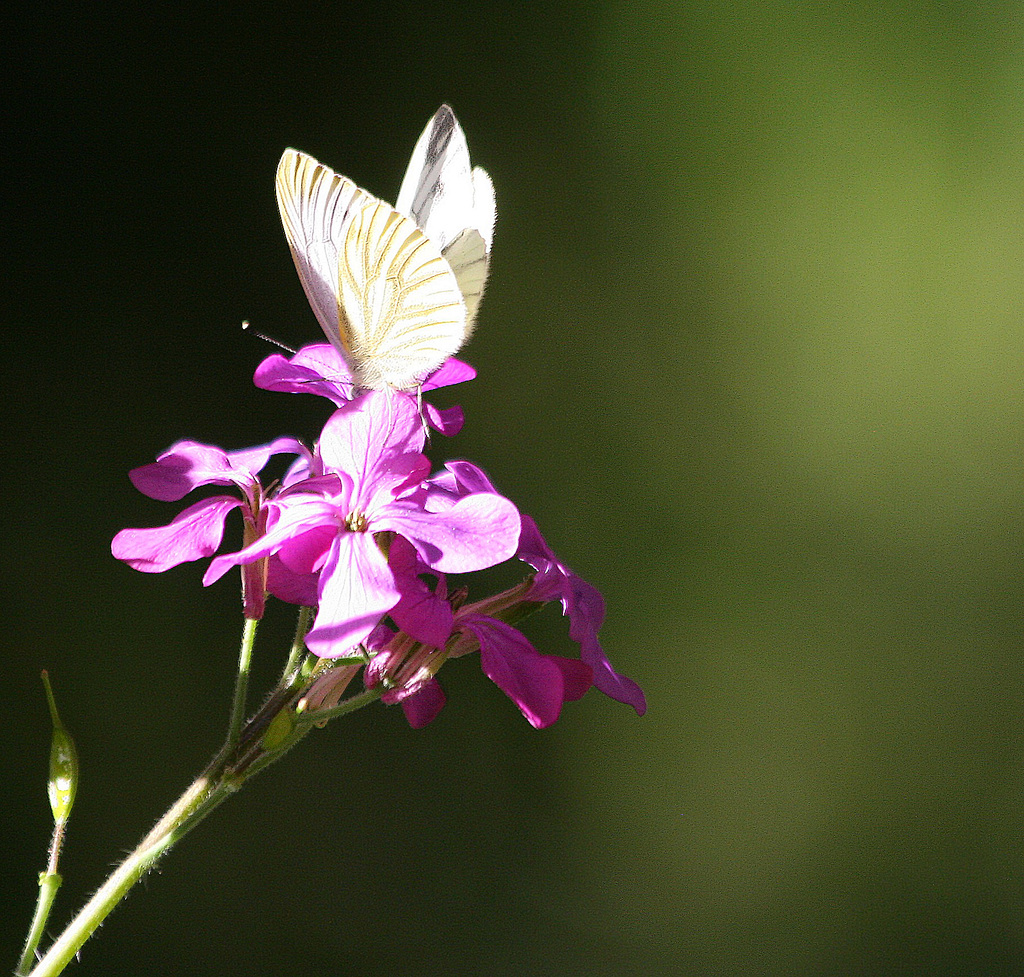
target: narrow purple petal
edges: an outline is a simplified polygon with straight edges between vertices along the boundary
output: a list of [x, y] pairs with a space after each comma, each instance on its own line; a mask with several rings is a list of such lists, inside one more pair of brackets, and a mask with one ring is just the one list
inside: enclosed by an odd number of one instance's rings
[[593, 684], [601, 692], [613, 699], [633, 707], [640, 717], [646, 712], [647, 706], [645, 695], [637, 683], [616, 671], [609, 662], [595, 636], [592, 641], [581, 642], [581, 659], [591, 667], [593, 674]]
[[436, 371], [427, 378], [422, 385], [423, 392], [468, 381], [474, 379], [477, 374], [475, 369], [468, 364], [454, 357], [449, 357]]
[[314, 344], [301, 349], [289, 359], [276, 353], [264, 360], [256, 369], [253, 380], [256, 386], [264, 389], [281, 392], [314, 394], [325, 397], [340, 407], [352, 398], [353, 386], [351, 374], [341, 355], [329, 344]]
[[497, 494], [497, 491], [483, 470], [474, 464], [464, 460], [455, 460], [445, 463], [446, 472], [439, 473], [431, 481], [460, 496], [484, 492]]
[[542, 537], [536, 524], [532, 517], [524, 513], [521, 518], [521, 530], [518, 550], [517, 554], [519, 559], [531, 565], [540, 573], [544, 573], [558, 566], [557, 559]]
[[456, 435], [463, 429], [465, 418], [463, 409], [457, 405], [444, 409], [440, 409], [424, 401], [423, 406], [430, 426], [444, 436], [451, 437]]
[[160, 455], [156, 462], [136, 468], [129, 472], [129, 477], [136, 488], [145, 495], [163, 501], [178, 501], [198, 486], [209, 484], [229, 485], [235, 484], [238, 473], [228, 458], [227, 452], [218, 447], [186, 440], [177, 443]]
[[639, 716], [646, 712], [646, 699], [640, 687], [632, 680], [618, 673], [612, 666], [602, 649], [597, 636], [605, 616], [604, 600], [596, 588], [564, 567], [559, 567], [565, 575], [562, 601], [564, 613], [570, 618], [569, 635], [580, 644], [581, 658], [592, 668], [594, 684], [601, 692], [615, 700], [632, 706]]
[[169, 525], [161, 527], [123, 530], [116, 535], [111, 546], [112, 554], [138, 570], [151, 573], [162, 572], [176, 565], [212, 555], [222, 542], [225, 516], [233, 509], [242, 505], [241, 499], [224, 496], [216, 496], [196, 503], [182, 511]]
[[312, 456], [311, 452], [297, 439], [290, 437], [281, 437], [265, 445], [234, 451], [227, 453], [229, 460], [238, 471], [256, 474], [264, 468], [271, 457], [277, 454], [295, 454], [308, 463]]
[[[422, 384], [422, 392], [426, 393], [435, 389], [468, 381], [476, 377], [476, 371], [468, 364], [454, 358], [449, 358], [430, 376]], [[461, 407], [456, 405], [446, 409], [440, 409], [424, 400], [423, 409], [428, 421], [432, 427], [444, 436], [454, 436], [460, 432], [464, 424], [464, 413]]]
[[530, 598], [544, 600], [560, 599], [566, 616], [570, 619], [570, 637], [580, 644], [582, 660], [592, 668], [594, 686], [613, 699], [632, 706], [642, 716], [647, 709], [645, 695], [637, 683], [616, 672], [603, 652], [597, 636], [605, 616], [604, 601], [599, 591], [560, 562], [548, 546], [531, 517], [523, 514], [518, 556], [537, 570]]
[[129, 477], [137, 489], [150, 497], [163, 501], [178, 501], [197, 487], [208, 484], [227, 485], [234, 484], [246, 489], [252, 483], [255, 473], [262, 469], [273, 454], [289, 452], [308, 455], [308, 451], [294, 438], [280, 438], [270, 444], [229, 453], [218, 447], [187, 440], [180, 441], [159, 456], [156, 462], [131, 470]]

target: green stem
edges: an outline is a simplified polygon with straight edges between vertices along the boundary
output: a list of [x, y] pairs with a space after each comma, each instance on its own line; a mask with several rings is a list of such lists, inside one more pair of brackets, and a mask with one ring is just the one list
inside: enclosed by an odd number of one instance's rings
[[271, 752], [261, 751], [254, 749], [243, 755], [232, 770], [239, 779], [240, 784], [278, 760], [310, 732], [314, 725], [322, 725], [331, 719], [349, 714], [378, 700], [385, 690], [379, 687], [365, 690], [352, 696], [347, 700], [334, 707], [309, 713], [293, 714], [291, 718], [293, 723], [292, 732]]
[[240, 646], [238, 668], [229, 724], [228, 744], [237, 743], [241, 732], [245, 711], [252, 652], [259, 620], [246, 617]]
[[317, 710], [311, 713], [299, 713], [295, 718], [297, 726], [301, 727], [324, 723], [331, 719], [346, 715], [380, 698], [386, 690], [383, 686], [378, 686], [353, 695], [348, 699], [331, 708]]
[[39, 882], [39, 893], [36, 908], [21, 959], [15, 972], [16, 977], [21, 977], [26, 974], [35, 957], [36, 949], [42, 936], [53, 903], [62, 881], [60, 874], [52, 871], [40, 873]]
[[289, 685], [294, 678], [305, 651], [304, 639], [310, 628], [312, 620], [312, 608], [300, 606], [295, 634], [289, 656], [282, 673], [281, 686]]

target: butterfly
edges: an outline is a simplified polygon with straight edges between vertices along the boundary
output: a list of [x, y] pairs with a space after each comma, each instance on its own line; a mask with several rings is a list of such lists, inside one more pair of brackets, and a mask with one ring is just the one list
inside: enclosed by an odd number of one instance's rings
[[283, 226], [302, 285], [325, 334], [346, 361], [358, 389], [414, 390], [469, 338], [487, 277], [495, 212], [493, 186], [483, 169], [471, 168], [465, 136], [449, 106], [442, 106], [427, 125], [415, 148], [395, 208], [305, 154], [290, 148], [284, 152], [277, 170], [276, 190]]

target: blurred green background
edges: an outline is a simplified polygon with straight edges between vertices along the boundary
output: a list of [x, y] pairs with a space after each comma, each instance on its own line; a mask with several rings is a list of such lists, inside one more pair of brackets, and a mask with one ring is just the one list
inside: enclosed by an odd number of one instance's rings
[[[293, 345], [320, 339], [279, 227], [272, 178], [282, 148], [295, 145], [393, 201], [415, 139], [439, 103], [450, 101], [496, 187], [499, 213], [490, 286], [467, 357], [480, 377], [457, 394], [469, 417], [463, 435], [432, 453], [474, 459], [538, 523], [559, 555], [606, 594], [605, 648], [615, 665], [644, 686], [651, 706], [644, 719], [593, 692], [540, 733], [465, 659], [442, 672], [450, 703], [433, 726], [415, 733], [396, 709], [371, 709], [319, 732], [200, 826], [108, 920], [73, 970], [84, 974], [866, 974], [1024, 974], [1024, 565], [1024, 10], [1019, 3], [439, 3], [165, 6], [24, 10], [10, 47], [6, 318], [2, 364], [9, 459], [3, 512], [8, 704], [2, 729], [4, 944], [12, 968], [29, 919], [49, 834], [45, 781], [49, 729], [38, 672], [47, 666], [84, 763], [53, 924], [55, 931], [200, 769], [224, 736], [240, 620], [234, 580], [203, 590], [196, 564], [157, 577], [134, 573], [108, 554], [119, 528], [164, 523], [178, 510], [136, 494], [125, 474], [182, 436], [239, 448], [288, 433], [309, 438], [326, 417], [324, 401], [255, 391], [249, 377], [268, 349], [239, 330], [242, 318]], [[293, 621], [278, 608], [258, 646], [256, 691], [274, 680]], [[540, 650], [568, 652], [565, 627], [554, 611], [531, 623]]]

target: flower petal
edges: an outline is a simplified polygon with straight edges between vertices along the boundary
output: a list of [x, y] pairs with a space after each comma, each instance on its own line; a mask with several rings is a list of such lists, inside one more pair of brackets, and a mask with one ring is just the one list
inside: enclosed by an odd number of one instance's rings
[[443, 575], [438, 582], [437, 593], [418, 576], [425, 569], [414, 547], [401, 536], [395, 536], [389, 548], [388, 561], [393, 572], [396, 585], [401, 594], [400, 601], [390, 610], [390, 616], [401, 630], [417, 641], [435, 648], [443, 648], [451, 634], [454, 616], [451, 605], [446, 598], [446, 590]]
[[338, 657], [366, 638], [374, 629], [380, 620], [397, 602], [400, 595], [387, 562], [370, 533], [342, 532], [337, 535], [321, 574], [319, 609], [314, 626], [306, 636], [307, 647], [320, 657]]
[[[266, 534], [238, 552], [217, 556], [210, 564], [202, 581], [206, 587], [218, 579], [234, 565], [245, 564], [283, 549], [287, 546], [301, 547], [309, 545], [309, 540], [295, 541], [311, 533], [313, 539], [321, 541], [321, 549], [325, 548], [336, 533], [337, 515], [335, 507], [329, 502], [321, 498], [295, 495], [286, 506], [283, 502], [271, 502], [272, 517], [268, 519], [268, 529]], [[311, 572], [312, 567], [299, 565], [297, 556], [291, 563], [291, 569], [296, 572]], [[320, 531], [325, 524], [332, 528], [326, 535]], [[298, 550], [292, 550], [290, 556]]]
[[329, 344], [314, 344], [302, 348], [289, 359], [277, 353], [267, 357], [256, 369], [253, 379], [256, 386], [268, 390], [293, 393], [303, 393], [321, 395], [340, 407], [352, 399], [353, 385], [351, 374], [341, 355]]
[[227, 496], [216, 496], [196, 503], [182, 511], [169, 525], [161, 527], [122, 530], [113, 539], [111, 549], [113, 555], [138, 570], [151, 573], [162, 572], [176, 565], [212, 555], [222, 542], [225, 516], [233, 509], [242, 505], [241, 499]]
[[444, 409], [440, 409], [424, 401], [423, 407], [430, 426], [441, 434], [450, 437], [457, 435], [464, 426], [465, 417], [463, 409], [457, 405]]
[[230, 453], [216, 446], [188, 440], [178, 442], [159, 456], [156, 462], [131, 470], [129, 477], [137, 489], [148, 496], [163, 501], [178, 501], [198, 486], [207, 484], [238, 485], [245, 491], [251, 484], [255, 474], [262, 469], [273, 454], [289, 452], [308, 455], [308, 450], [293, 438], [280, 438], [266, 445]]
[[546, 728], [558, 718], [566, 694], [562, 668], [548, 657], [538, 653], [521, 633], [511, 626], [493, 619], [478, 617], [460, 621], [460, 626], [469, 629], [480, 641], [481, 665], [484, 673], [513, 700], [534, 728]]
[[267, 574], [267, 591], [280, 600], [290, 603], [308, 607], [317, 606], [319, 577], [314, 573], [296, 573], [285, 565], [276, 554], [268, 559]]
[[440, 685], [436, 679], [432, 679], [419, 689], [416, 693], [401, 700], [402, 709], [410, 726], [414, 729], [419, 729], [425, 727], [437, 716], [446, 703], [446, 697]]
[[580, 644], [581, 659], [592, 668], [594, 685], [610, 698], [632, 706], [639, 715], [643, 715], [647, 709], [645, 695], [637, 683], [615, 671], [602, 649], [597, 636], [605, 616], [604, 601], [599, 591], [560, 562], [541, 535], [533, 519], [523, 514], [518, 556], [537, 570], [529, 598], [539, 600], [561, 599], [564, 614], [570, 618], [570, 637]]
[[381, 481], [391, 485], [395, 479], [388, 476], [396, 457], [420, 454], [424, 443], [423, 426], [414, 403], [409, 398], [384, 391], [368, 391], [335, 411], [324, 426], [319, 442], [319, 455], [326, 471], [344, 472], [353, 478], [357, 486], [357, 504], [363, 505], [380, 487]]
[[495, 565], [509, 558], [515, 553], [519, 532], [519, 512], [512, 503], [500, 495], [480, 493], [468, 496], [438, 512], [425, 511], [413, 503], [399, 500], [379, 512], [376, 528], [394, 530], [411, 542], [431, 569], [446, 573], [470, 572]]
[[474, 379], [477, 374], [475, 369], [470, 365], [454, 357], [449, 357], [438, 369], [426, 379], [422, 385], [422, 391], [427, 392], [431, 390], [461, 383]]

